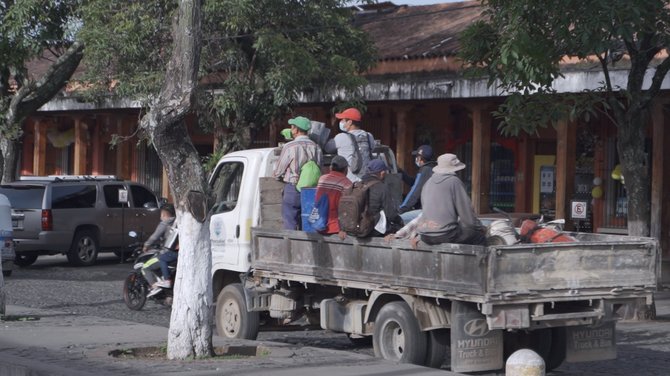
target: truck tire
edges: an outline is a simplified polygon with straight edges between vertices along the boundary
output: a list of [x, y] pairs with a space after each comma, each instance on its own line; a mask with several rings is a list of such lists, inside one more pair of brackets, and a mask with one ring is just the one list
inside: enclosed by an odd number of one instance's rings
[[75, 235], [70, 249], [67, 255], [68, 262], [74, 266], [90, 266], [95, 264], [99, 252], [98, 241], [94, 233], [90, 230], [79, 230]]
[[551, 329], [551, 349], [547, 357], [544, 358], [545, 362], [545, 366], [546, 372], [548, 372], [559, 367], [565, 359], [566, 355], [566, 348], [567, 342], [566, 331], [565, 327], [557, 327]]
[[423, 365], [426, 359], [427, 338], [426, 333], [421, 331], [418, 322], [409, 306], [403, 301], [393, 301], [383, 306], [380, 310], [375, 321], [373, 340], [374, 353], [376, 357], [380, 357], [388, 360]]
[[450, 345], [450, 329], [438, 329], [427, 332], [428, 341], [427, 342], [427, 346], [426, 357], [424, 365], [433, 368], [440, 368], [445, 362], [447, 358], [447, 352]]
[[256, 340], [260, 325], [259, 312], [255, 311], [248, 312], [244, 295], [243, 286], [239, 283], [234, 283], [226, 286], [218, 295], [216, 307], [216, 326], [218, 335], [226, 338], [245, 339]]
[[21, 253], [16, 255], [14, 262], [15, 264], [16, 265], [20, 267], [26, 267], [31, 265], [37, 260], [38, 256], [38, 254], [32, 253]]

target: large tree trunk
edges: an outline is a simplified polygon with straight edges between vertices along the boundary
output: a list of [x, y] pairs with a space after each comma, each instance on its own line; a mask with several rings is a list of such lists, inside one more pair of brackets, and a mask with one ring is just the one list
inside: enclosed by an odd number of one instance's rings
[[628, 204], [628, 214], [627, 218], [629, 235], [640, 236], [649, 236], [651, 211], [650, 202], [650, 184], [648, 160], [645, 151], [645, 135], [644, 131], [646, 127], [644, 112], [639, 113], [628, 117], [624, 120], [619, 122], [617, 146], [626, 188]]
[[18, 149], [19, 145], [17, 141], [7, 138], [2, 138], [0, 141], [0, 150], [2, 154], [2, 158], [0, 160], [2, 163], [2, 174], [0, 179], [2, 183], [6, 183], [14, 181], [16, 177], [16, 165]]
[[199, 201], [208, 191], [204, 172], [196, 150], [191, 141], [184, 122], [185, 115], [193, 108], [201, 48], [201, 0], [182, 0], [179, 5], [178, 18], [174, 31], [174, 45], [171, 58], [166, 69], [166, 79], [157, 100], [140, 124], [147, 130], [167, 173], [177, 208], [180, 247], [173, 305], [168, 340], [168, 359], [180, 359], [212, 356], [212, 327], [211, 253], [208, 221], [204, 217], [206, 203]]

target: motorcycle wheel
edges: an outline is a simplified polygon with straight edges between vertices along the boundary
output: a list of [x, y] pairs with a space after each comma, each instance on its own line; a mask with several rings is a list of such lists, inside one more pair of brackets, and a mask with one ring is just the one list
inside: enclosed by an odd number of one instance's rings
[[147, 284], [144, 278], [140, 273], [135, 272], [128, 275], [124, 282], [123, 295], [124, 301], [128, 308], [132, 310], [141, 310], [143, 307], [147, 299]]

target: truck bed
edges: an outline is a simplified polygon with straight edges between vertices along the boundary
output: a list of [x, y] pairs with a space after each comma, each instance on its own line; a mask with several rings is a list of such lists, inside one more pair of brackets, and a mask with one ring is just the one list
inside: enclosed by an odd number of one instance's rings
[[572, 233], [580, 242], [568, 243], [525, 244], [486, 247], [456, 244], [443, 244], [435, 246], [421, 246], [415, 251], [407, 241], [397, 240], [387, 243], [381, 238], [358, 239], [350, 237], [342, 241], [338, 237], [295, 231], [254, 228], [252, 232], [252, 266], [256, 275], [309, 283], [382, 291], [489, 304], [556, 302], [572, 300], [642, 298], [649, 300], [656, 289], [660, 269], [658, 241], [650, 238], [580, 233]]

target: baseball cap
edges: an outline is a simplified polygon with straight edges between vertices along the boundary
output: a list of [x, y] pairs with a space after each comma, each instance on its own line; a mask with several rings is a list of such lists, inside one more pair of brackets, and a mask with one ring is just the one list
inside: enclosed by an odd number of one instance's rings
[[422, 157], [426, 160], [432, 160], [433, 156], [433, 150], [431, 146], [429, 145], [422, 145], [410, 154], [414, 155], [412, 156], [417, 156], [417, 155]]
[[311, 123], [310, 120], [305, 117], [301, 116], [299, 116], [288, 120], [288, 124], [293, 125], [300, 129], [305, 131], [309, 131], [311, 127]]
[[336, 113], [335, 116], [338, 119], [347, 119], [355, 121], [360, 121], [361, 119], [361, 114], [359, 110], [355, 108], [348, 108], [340, 113]]
[[367, 172], [371, 174], [379, 173], [379, 172], [383, 171], [387, 171], [388, 169], [385, 163], [380, 159], [373, 159], [368, 162], [367, 167]]

